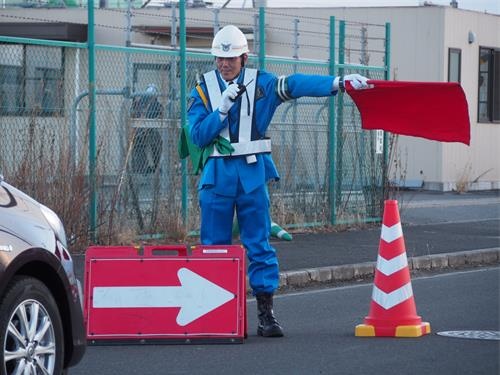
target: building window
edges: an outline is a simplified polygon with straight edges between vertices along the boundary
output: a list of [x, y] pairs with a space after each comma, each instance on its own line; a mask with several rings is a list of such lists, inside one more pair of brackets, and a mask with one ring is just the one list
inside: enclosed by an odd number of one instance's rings
[[23, 71], [22, 67], [9, 65], [0, 65], [0, 114], [5, 115], [18, 115], [22, 114], [23, 106], [22, 94], [23, 80]]
[[32, 115], [41, 116], [55, 116], [63, 114], [64, 106], [64, 91], [63, 48], [53, 47], [7, 44], [0, 44], [0, 115], [28, 116]]
[[448, 82], [456, 82], [461, 83], [461, 50], [459, 49], [450, 48], [448, 55]]
[[500, 49], [496, 49], [481, 47], [479, 53], [479, 66], [478, 99], [478, 122], [500, 122]]

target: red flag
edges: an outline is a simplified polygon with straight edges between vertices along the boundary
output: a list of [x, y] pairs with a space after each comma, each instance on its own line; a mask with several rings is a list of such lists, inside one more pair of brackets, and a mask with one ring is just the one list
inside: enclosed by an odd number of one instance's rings
[[466, 97], [459, 83], [389, 81], [375, 80], [369, 80], [370, 89], [357, 90], [353, 89], [348, 80], [346, 84], [346, 90], [355, 103], [361, 115], [363, 129], [380, 129], [397, 134], [427, 138], [433, 140], [448, 142], [459, 142], [470, 145], [470, 124]]

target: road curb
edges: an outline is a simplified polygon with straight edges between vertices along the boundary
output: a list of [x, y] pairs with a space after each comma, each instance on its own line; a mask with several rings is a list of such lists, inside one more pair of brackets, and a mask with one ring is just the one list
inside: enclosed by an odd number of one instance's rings
[[[312, 284], [322, 283], [343, 282], [373, 277], [375, 272], [376, 262], [366, 262], [362, 263], [288, 271], [281, 272], [279, 288], [282, 289], [288, 287], [303, 287]], [[500, 248], [490, 248], [449, 253], [435, 254], [408, 258], [408, 263], [410, 270], [415, 271], [421, 270], [424, 271], [450, 269], [463, 266], [472, 266], [500, 264]]]

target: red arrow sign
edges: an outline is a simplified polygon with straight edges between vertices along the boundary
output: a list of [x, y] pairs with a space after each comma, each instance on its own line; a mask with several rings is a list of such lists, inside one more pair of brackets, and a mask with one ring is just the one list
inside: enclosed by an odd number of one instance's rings
[[135, 286], [113, 287], [94, 287], [93, 292], [93, 308], [152, 308], [181, 307], [176, 320], [178, 325], [184, 326], [231, 300], [236, 296], [234, 294], [204, 278], [186, 268], [180, 268], [177, 274], [182, 286], [167, 287], [161, 286], [145, 286], [139, 287]]
[[215, 249], [195, 248], [190, 256], [153, 256], [151, 251], [145, 250], [145, 254], [139, 256], [136, 248], [130, 247], [97, 247], [88, 249], [86, 254], [85, 309], [88, 339], [157, 339], [218, 338], [242, 338], [245, 332], [246, 304], [245, 266], [244, 250], [240, 247], [230, 246], [225, 249]]

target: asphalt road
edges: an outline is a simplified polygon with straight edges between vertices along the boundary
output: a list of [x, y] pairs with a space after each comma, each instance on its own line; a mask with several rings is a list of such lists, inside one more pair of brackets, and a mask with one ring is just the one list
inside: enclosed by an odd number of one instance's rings
[[328, 289], [304, 290], [298, 293], [278, 295], [275, 300], [275, 310], [284, 327], [286, 336], [280, 339], [266, 339], [255, 336], [255, 300], [248, 301], [249, 337], [243, 344], [209, 345], [162, 345], [90, 346], [82, 362], [70, 371], [72, 375], [151, 374], [288, 374], [403, 374], [452, 375], [461, 374], [498, 374], [500, 369], [499, 363], [500, 341], [452, 338], [439, 336], [435, 332], [461, 330], [487, 330], [500, 331], [500, 302], [499, 297], [500, 267], [470, 269], [452, 273], [418, 277], [413, 277], [412, 284], [418, 313], [423, 320], [431, 324], [432, 334], [417, 338], [362, 338], [354, 336], [354, 327], [363, 321], [368, 312], [373, 284], [369, 283]]

